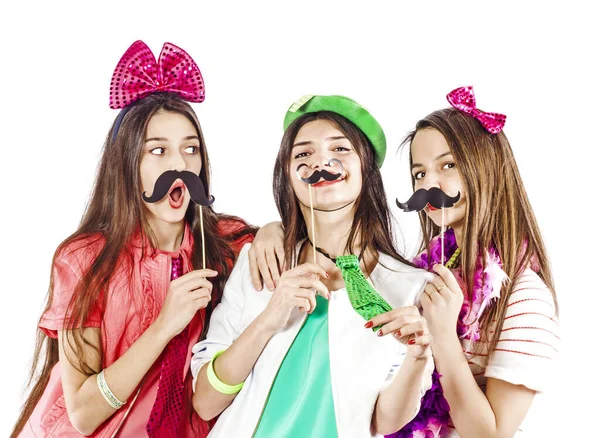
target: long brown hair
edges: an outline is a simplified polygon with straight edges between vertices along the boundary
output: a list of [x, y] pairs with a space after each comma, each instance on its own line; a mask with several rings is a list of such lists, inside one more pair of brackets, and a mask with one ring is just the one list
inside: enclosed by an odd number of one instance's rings
[[316, 120], [325, 120], [330, 122], [342, 132], [353, 146], [361, 161], [362, 180], [362, 188], [354, 207], [354, 216], [345, 250], [349, 254], [354, 252], [353, 244], [359, 236], [361, 256], [365, 251], [373, 252], [378, 251], [410, 265], [397, 251], [392, 227], [391, 216], [384, 190], [381, 174], [376, 164], [373, 147], [362, 131], [346, 118], [328, 110], [315, 113], [308, 113], [295, 120], [284, 133], [274, 169], [273, 190], [276, 204], [281, 217], [284, 230], [285, 265], [292, 266], [296, 263], [296, 244], [307, 237], [307, 228], [300, 210], [299, 204], [291, 185], [289, 169], [293, 144], [300, 129], [304, 124]]
[[[96, 348], [84, 339], [80, 329], [88, 319], [93, 308], [105, 299], [102, 293], [107, 287], [121, 257], [127, 253], [127, 243], [136, 232], [140, 231], [149, 238], [152, 246], [156, 246], [156, 238], [149, 225], [141, 196], [140, 163], [148, 122], [159, 110], [184, 115], [194, 126], [200, 140], [200, 150], [202, 165], [200, 176], [206, 189], [210, 194], [210, 164], [199, 121], [190, 105], [175, 94], [157, 93], [146, 97], [134, 103], [128, 110], [119, 128], [113, 124], [106, 138], [91, 197], [77, 231], [61, 243], [54, 254], [53, 261], [68, 247], [77, 242], [95, 244], [100, 238], [105, 242], [90, 267], [79, 281], [67, 310], [64, 326], [68, 335], [66, 340], [77, 353], [77, 363], [71, 363], [81, 372], [90, 376], [98, 372], [87, 364], [82, 354], [84, 345]], [[240, 220], [229, 216], [215, 213], [211, 207], [203, 210], [206, 256], [207, 265], [220, 273], [213, 281], [214, 285], [212, 302], [207, 306], [203, 336], [205, 335], [212, 310], [220, 300], [223, 287], [231, 269], [235, 256], [230, 244], [245, 234], [252, 233], [257, 229], [246, 225], [231, 235], [223, 236], [219, 233], [218, 224], [220, 220]], [[29, 418], [46, 387], [53, 367], [59, 360], [58, 341], [38, 331], [37, 340], [28, 385], [32, 388], [13, 431], [12, 435], [17, 436]], [[192, 262], [194, 269], [202, 268], [200, 216], [199, 207], [191, 202], [184, 217], [192, 232], [194, 243]], [[51, 275], [46, 310], [51, 309], [54, 279]]]
[[[443, 135], [453, 156], [466, 191], [466, 210], [463, 228], [463, 238], [460, 264], [468, 291], [473, 289], [475, 267], [478, 258], [485, 262], [482, 252], [493, 246], [498, 252], [504, 270], [510, 281], [503, 286], [499, 300], [487, 308], [480, 320], [481, 348], [491, 352], [496, 347], [502, 330], [502, 324], [493, 321], [503, 321], [508, 304], [510, 288], [522, 271], [531, 263], [539, 267], [538, 274], [551, 291], [557, 311], [558, 307], [550, 265], [543, 240], [526, 192], [510, 145], [503, 131], [494, 135], [487, 132], [478, 121], [453, 108], [433, 112], [418, 122], [415, 129], [408, 135], [403, 144], [411, 144], [417, 132], [427, 129], [435, 129]], [[422, 210], [419, 214], [423, 239], [420, 251], [427, 249], [431, 240], [440, 233], [440, 229]], [[470, 292], [467, 299], [471, 300]], [[412, 167], [412, 153], [410, 163]]]

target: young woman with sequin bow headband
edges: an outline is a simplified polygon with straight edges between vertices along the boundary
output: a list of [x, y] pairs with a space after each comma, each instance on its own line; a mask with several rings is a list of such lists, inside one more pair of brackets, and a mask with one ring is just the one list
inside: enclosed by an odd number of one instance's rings
[[[203, 437], [208, 433], [208, 424], [191, 411], [191, 376], [188, 370], [192, 347], [207, 328], [205, 322], [220, 299], [220, 293], [242, 245], [252, 240], [255, 230], [239, 218], [215, 213], [210, 206], [209, 161], [199, 121], [188, 102], [203, 102], [204, 83], [197, 65], [185, 51], [170, 43], [164, 44], [158, 62], [144, 42], [137, 41], [124, 54], [115, 71], [111, 85], [111, 108], [122, 108], [107, 136], [92, 195], [78, 230], [65, 240], [55, 252], [47, 306], [39, 322], [40, 329], [33, 370], [41, 369], [40, 375], [32, 373], [34, 384], [11, 436], [35, 437], [95, 436]], [[204, 270], [202, 247], [206, 249]]]
[[[414, 190], [437, 188], [450, 195], [461, 194], [460, 200], [452, 207], [441, 210], [428, 206], [420, 214], [423, 252], [414, 263], [437, 274], [421, 299], [423, 310], [433, 337], [432, 348], [436, 366], [433, 387], [424, 397], [421, 410], [415, 419], [393, 437], [494, 437], [517, 436], [537, 392], [544, 390], [551, 378], [559, 340], [556, 297], [546, 250], [507, 138], [503, 131], [506, 116], [495, 113], [487, 113], [476, 108], [472, 87], [462, 87], [447, 94], [452, 108], [435, 111], [419, 121], [406, 140], [410, 147], [410, 161]], [[440, 237], [443, 214], [450, 229], [443, 234], [444, 246]]]

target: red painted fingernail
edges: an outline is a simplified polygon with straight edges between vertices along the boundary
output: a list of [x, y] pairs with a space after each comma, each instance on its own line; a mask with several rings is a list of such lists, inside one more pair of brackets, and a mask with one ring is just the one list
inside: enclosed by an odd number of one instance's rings
[[383, 335], [382, 330], [380, 330], [377, 332], [377, 336], [382, 336]]
[[403, 336], [401, 334], [401, 330], [397, 330], [397, 336], [399, 337]]
[[364, 326], [365, 328], [369, 328], [373, 327], [373, 323], [372, 321], [368, 321]]
[[327, 279], [330, 279], [331, 278], [328, 272], [325, 273]]
[[414, 339], [410, 339], [408, 342], [408, 344], [412, 345], [415, 344], [415, 340]]

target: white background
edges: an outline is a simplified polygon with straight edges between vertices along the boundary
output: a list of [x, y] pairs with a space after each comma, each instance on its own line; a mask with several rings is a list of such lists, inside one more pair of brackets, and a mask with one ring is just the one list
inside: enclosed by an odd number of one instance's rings
[[[598, 14], [580, 2], [418, 2], [315, 2], [305, 0], [293, 2], [97, 2], [4, 2], [0, 9], [0, 94], [2, 110], [0, 134], [1, 239], [0, 264], [1, 395], [0, 436], [7, 436], [23, 399], [21, 393], [32, 352], [34, 335], [47, 290], [52, 253], [58, 244], [76, 229], [90, 191], [104, 138], [117, 111], [108, 109], [108, 87], [115, 64], [133, 41], [142, 38], [157, 55], [166, 40], [186, 49], [198, 63], [206, 83], [206, 102], [194, 105], [201, 121], [212, 162], [215, 210], [235, 214], [259, 226], [278, 217], [271, 194], [271, 174], [282, 133], [283, 115], [290, 104], [304, 94], [344, 94], [364, 104], [386, 129], [389, 150], [383, 170], [389, 200], [409, 194], [407, 163], [394, 153], [399, 142], [419, 118], [446, 105], [445, 94], [460, 85], [474, 85], [479, 109], [507, 114], [506, 132], [511, 143], [552, 261], [561, 310], [562, 352], [556, 377], [529, 419], [537, 436], [590, 436], [596, 428], [596, 411], [584, 399], [597, 400], [598, 374], [590, 357], [596, 346], [598, 291], [597, 195], [582, 196], [597, 189], [598, 170], [599, 37]], [[417, 240], [416, 216], [398, 215], [410, 251]]]

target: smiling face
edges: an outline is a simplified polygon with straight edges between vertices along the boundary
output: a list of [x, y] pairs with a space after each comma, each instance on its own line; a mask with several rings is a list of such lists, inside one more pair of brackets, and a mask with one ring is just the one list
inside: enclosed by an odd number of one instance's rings
[[[461, 199], [452, 207], [444, 209], [444, 225], [452, 227], [459, 233], [462, 229], [466, 213], [466, 205], [467, 193], [464, 185], [447, 142], [443, 135], [437, 130], [430, 128], [418, 130], [413, 139], [410, 148], [412, 163], [411, 171], [413, 176], [415, 191], [422, 188], [427, 189], [434, 187], [440, 188], [445, 193], [450, 196], [454, 196], [460, 191]], [[442, 226], [442, 211], [428, 205], [425, 209], [426, 215], [438, 226]]]
[[[193, 124], [184, 116], [178, 113], [161, 111], [151, 117], [148, 123], [145, 138], [140, 165], [140, 173], [142, 189], [147, 195], [153, 193], [155, 184], [160, 175], [169, 170], [187, 170], [199, 176], [202, 166], [202, 161], [200, 153], [200, 140]], [[190, 195], [182, 181], [178, 179], [174, 182], [166, 196], [161, 200], [155, 203], [143, 202], [149, 214], [149, 220], [151, 224], [156, 222], [173, 223], [183, 222], [190, 199]]]
[[356, 200], [360, 194], [362, 182], [361, 162], [359, 157], [351, 143], [341, 130], [329, 120], [317, 119], [304, 124], [296, 135], [291, 152], [289, 173], [293, 190], [300, 203], [306, 206], [310, 205], [308, 185], [296, 176], [296, 169], [303, 164], [307, 165], [310, 173], [319, 170], [327, 170], [337, 174], [338, 169], [329, 167], [328, 164], [331, 159], [337, 159], [342, 163], [343, 169], [341, 176], [333, 181], [322, 180], [312, 185], [313, 206], [317, 209], [332, 210], [342, 207]]

